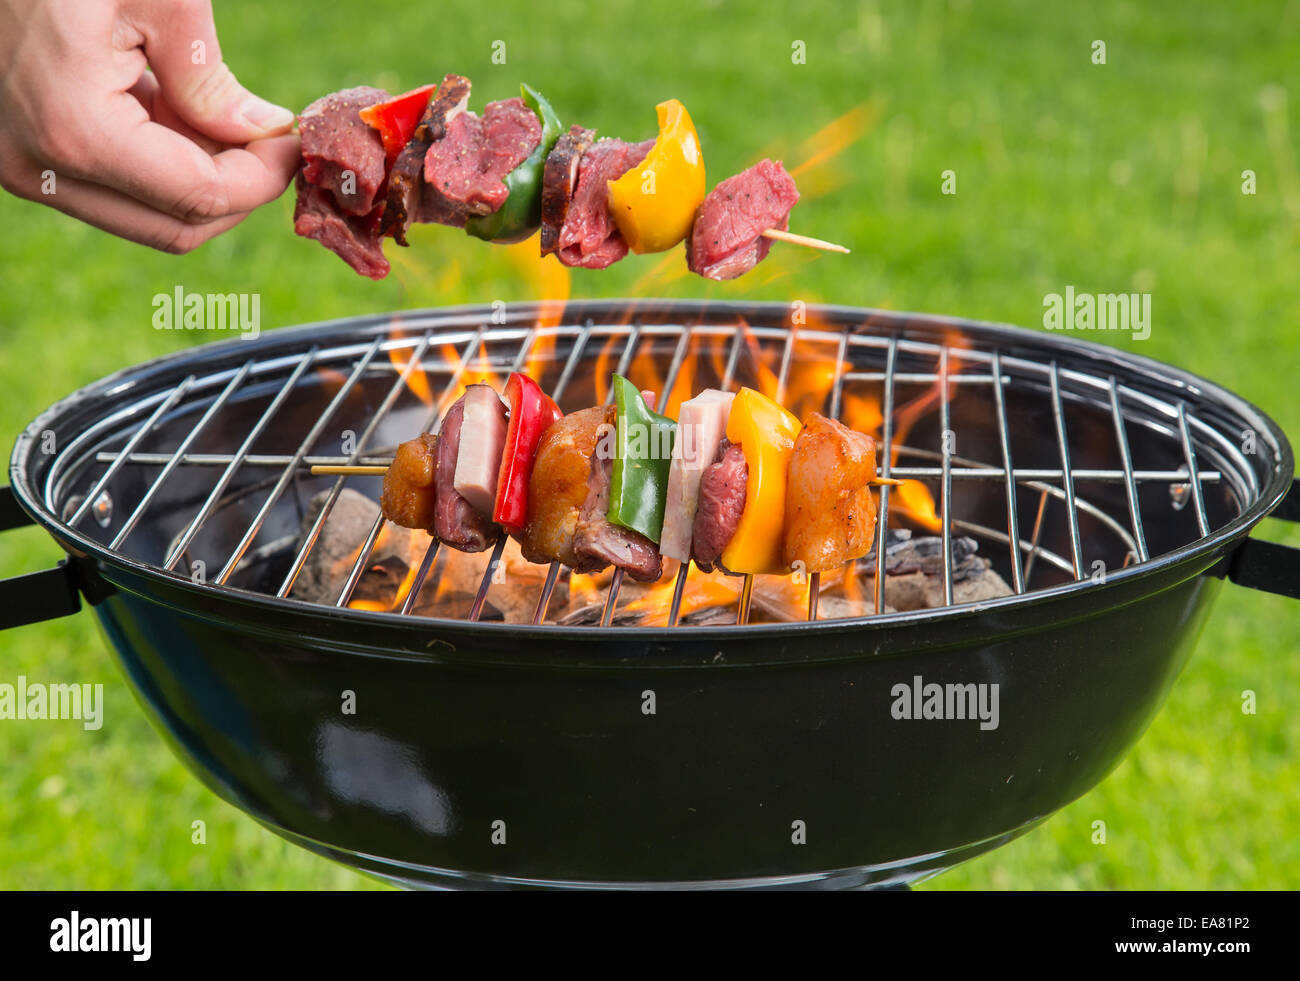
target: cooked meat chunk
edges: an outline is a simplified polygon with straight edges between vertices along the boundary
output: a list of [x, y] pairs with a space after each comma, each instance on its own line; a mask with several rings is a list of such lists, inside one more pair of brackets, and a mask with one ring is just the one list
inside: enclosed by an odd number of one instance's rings
[[406, 232], [413, 220], [432, 220], [424, 216], [436, 213], [436, 209], [424, 203], [425, 191], [424, 173], [425, 157], [431, 145], [445, 135], [448, 123], [466, 110], [471, 89], [470, 81], [462, 76], [447, 74], [430, 102], [410, 141], [394, 163], [389, 176], [386, 207], [383, 218], [383, 234], [393, 236], [400, 245], [407, 245]]
[[578, 182], [581, 159], [595, 138], [595, 131], [574, 125], [569, 132], [560, 135], [544, 164], [541, 206], [541, 228], [540, 249], [543, 256], [554, 253], [559, 247], [559, 236], [566, 219]]
[[653, 139], [636, 144], [608, 138], [597, 141], [582, 155], [576, 188], [557, 241], [557, 255], [564, 265], [596, 269], [605, 268], [627, 255], [628, 247], [609, 212], [607, 182], [618, 178], [641, 162], [655, 144]]
[[621, 568], [639, 582], [653, 582], [662, 575], [662, 561], [654, 543], [640, 533], [614, 525], [607, 518], [610, 483], [613, 466], [612, 457], [602, 456], [598, 449], [592, 456], [586, 497], [575, 529], [573, 547], [579, 562], [584, 569], [602, 569], [610, 565]]
[[476, 216], [492, 214], [504, 204], [509, 193], [503, 179], [529, 156], [540, 142], [543, 127], [536, 114], [526, 106], [521, 97], [489, 103], [481, 118], [471, 112], [461, 112], [447, 122], [445, 135], [432, 143], [424, 159], [424, 179], [428, 188], [443, 199], [449, 213]]
[[688, 244], [687, 256], [689, 268], [700, 275], [715, 280], [733, 279], [750, 270], [768, 254], [771, 243], [761, 232], [770, 229], [787, 230], [789, 213], [799, 198], [795, 183], [780, 163], [765, 159], [747, 170], [719, 183], [700, 205]]
[[443, 419], [439, 435], [437, 468], [435, 476], [437, 495], [434, 527], [436, 535], [444, 544], [464, 552], [479, 552], [495, 544], [501, 533], [500, 527], [491, 521], [490, 515], [484, 515], [456, 490], [454, 483], [462, 436], [462, 426], [465, 410], [465, 398], [461, 397], [448, 411]]
[[801, 561], [807, 573], [825, 571], [867, 554], [873, 541], [876, 521], [876, 508], [869, 484], [876, 477], [875, 440], [817, 412], [811, 412], [796, 439], [788, 473], [783, 550], [783, 559], [788, 566]]
[[367, 216], [373, 211], [386, 175], [386, 161], [381, 134], [360, 119], [360, 110], [392, 98], [385, 90], [364, 86], [348, 89], [327, 95], [309, 105], [300, 116], [302, 174], [307, 182], [330, 193], [340, 212], [357, 217]]
[[692, 536], [693, 557], [702, 570], [709, 571], [718, 561], [739, 525], [746, 501], [748, 467], [741, 445], [722, 439], [717, 461], [705, 470], [700, 481], [698, 506]]
[[384, 255], [379, 231], [382, 203], [367, 215], [360, 217], [341, 212], [330, 192], [307, 182], [300, 170], [295, 183], [297, 198], [294, 216], [294, 229], [297, 235], [316, 240], [340, 257], [357, 272], [376, 280], [384, 279], [391, 269]]
[[435, 479], [438, 461], [437, 452], [438, 436], [426, 433], [400, 444], [384, 478], [380, 504], [384, 517], [403, 527], [433, 532], [435, 519], [436, 493]]
[[587, 408], [562, 417], [547, 429], [539, 443], [529, 484], [527, 520], [520, 543], [523, 556], [529, 561], [543, 563], [558, 561], [579, 572], [589, 572], [602, 566], [585, 566], [574, 549], [574, 536], [588, 492], [592, 455], [601, 436], [601, 427], [606, 422], [615, 423], [615, 408], [611, 406]]

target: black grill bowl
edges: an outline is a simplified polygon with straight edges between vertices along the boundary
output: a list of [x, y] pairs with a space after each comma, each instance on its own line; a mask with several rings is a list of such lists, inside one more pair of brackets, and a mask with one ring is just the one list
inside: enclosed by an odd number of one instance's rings
[[[215, 363], [389, 327], [389, 317], [273, 332], [256, 341], [211, 345], [109, 378], [49, 409], [20, 439], [12, 461], [13, 490], [26, 515], [47, 529], [72, 556], [64, 571], [3, 584], [7, 598], [53, 590], [56, 598], [28, 602], [27, 620], [75, 606], [56, 584], [71, 582], [90, 603], [140, 702], [187, 766], [214, 791], [279, 834], [315, 852], [403, 884], [481, 888], [508, 886], [863, 886], [915, 881], [1014, 839], [1098, 783], [1140, 736], [1171, 690], [1226, 575], [1255, 583], [1275, 554], [1249, 553], [1247, 533], [1291, 489], [1292, 459], [1284, 435], [1256, 409], [1201, 379], [1108, 349], [973, 323], [833, 308], [823, 316], [911, 337], [958, 329], [999, 348], [1142, 380], [1149, 391], [1195, 398], [1197, 412], [1243, 418], [1259, 433], [1258, 492], [1198, 540], [1094, 582], [1084, 578], [981, 604], [851, 620], [735, 627], [645, 628], [535, 627], [425, 619], [329, 608], [191, 581], [109, 549], [80, 526], [72, 530], [48, 503], [48, 462], [38, 451], [41, 432], [80, 433], [137, 382], [178, 377]], [[923, 682], [999, 685], [998, 728], [983, 730], [977, 720], [896, 720], [894, 688]], [[1279, 569], [1281, 591], [1294, 590], [1295, 556], [1288, 553]], [[605, 317], [613, 308], [591, 303], [568, 316]], [[519, 306], [509, 314], [526, 321], [536, 311]]]

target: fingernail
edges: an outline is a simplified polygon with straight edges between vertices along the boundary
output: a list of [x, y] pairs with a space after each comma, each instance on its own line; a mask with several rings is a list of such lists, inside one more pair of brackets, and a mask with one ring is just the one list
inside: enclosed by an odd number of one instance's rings
[[255, 96], [251, 96], [241, 105], [240, 114], [248, 123], [259, 129], [267, 131], [286, 129], [292, 126], [296, 118], [294, 113], [290, 110]]

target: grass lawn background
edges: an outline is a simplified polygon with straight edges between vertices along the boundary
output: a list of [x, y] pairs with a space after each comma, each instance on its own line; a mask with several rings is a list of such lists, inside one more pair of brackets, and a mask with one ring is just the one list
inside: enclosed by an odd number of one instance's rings
[[[333, 89], [371, 82], [398, 92], [456, 70], [475, 80], [474, 106], [516, 94], [520, 79], [541, 88], [564, 118], [635, 140], [653, 134], [655, 102], [676, 96], [692, 111], [713, 183], [767, 153], [796, 163], [808, 155], [805, 139], [859, 106], [860, 139], [802, 180], [795, 229], [851, 245], [852, 257], [813, 256], [780, 246], [754, 274], [727, 286], [677, 274], [684, 260], [633, 257], [606, 272], [575, 272], [573, 297], [656, 295], [822, 301], [920, 310], [1040, 326], [1044, 293], [1151, 291], [1154, 323], [1149, 341], [1091, 336], [1208, 376], [1258, 404], [1294, 436], [1299, 435], [1300, 260], [1300, 3], [1099, 3], [1071, 13], [1038, 3], [965, 2], [732, 4], [715, 2], [496, 2], [276, 4], [223, 0], [216, 13], [226, 58], [246, 85], [295, 109]], [[935, 880], [924, 888], [1294, 888], [1300, 885], [1300, 733], [1294, 710], [1300, 679], [1300, 604], [1227, 585], [1192, 660], [1145, 737], [1106, 782], [1025, 838]], [[5, 446], [47, 404], [104, 374], [205, 338], [151, 329], [152, 295], [173, 290], [261, 293], [264, 328], [404, 307], [533, 298], [536, 290], [503, 252], [446, 229], [422, 229], [384, 284], [358, 278], [316, 244], [293, 237], [289, 194], [199, 252], [177, 259], [124, 243], [35, 205], [0, 195], [0, 440]], [[370, 880], [286, 844], [201, 787], [168, 752], [133, 700], [88, 614], [0, 635], [1, 679], [105, 684], [105, 727], [92, 733], [71, 722], [0, 722], [0, 888], [369, 888]], [[0, 576], [52, 565], [58, 550], [41, 531], [25, 530], [0, 537]], [[1298, 532], [1269, 521], [1260, 533], [1300, 546]], [[942, 171], [956, 172], [957, 194], [940, 194]], [[191, 844], [193, 821], [207, 822], [207, 845]], [[1092, 844], [1092, 821], [1107, 822], [1107, 844]], [[1241, 713], [1245, 689], [1257, 692], [1258, 714]], [[1257, 194], [1242, 194], [1242, 171], [1256, 172]], [[1106, 42], [1106, 65], [1092, 64], [1093, 40]], [[793, 41], [806, 42], [806, 64], [791, 63]], [[491, 63], [495, 40], [506, 42], [506, 65]]]

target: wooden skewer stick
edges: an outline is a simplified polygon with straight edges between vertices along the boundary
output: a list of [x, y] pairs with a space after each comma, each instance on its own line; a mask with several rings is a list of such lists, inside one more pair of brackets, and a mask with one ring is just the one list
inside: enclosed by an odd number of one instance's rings
[[388, 465], [357, 465], [353, 466], [341, 465], [313, 465], [310, 469], [312, 475], [331, 475], [364, 476], [374, 475], [383, 476], [389, 469]]
[[[335, 476], [339, 475], [356, 476], [383, 476], [387, 471], [388, 465], [357, 465], [353, 466], [339, 465], [313, 465], [310, 469], [311, 475], [328, 475]], [[878, 477], [869, 482], [875, 486], [900, 486], [905, 481], [893, 478]]]
[[745, 625], [749, 622], [751, 600], [754, 578], [754, 574], [745, 574], [738, 608], [737, 625]]
[[778, 240], [815, 249], [846, 254], [850, 253], [849, 249], [841, 245], [824, 240], [792, 233], [784, 230], [772, 228], [765, 230], [760, 234], [770, 239]]

